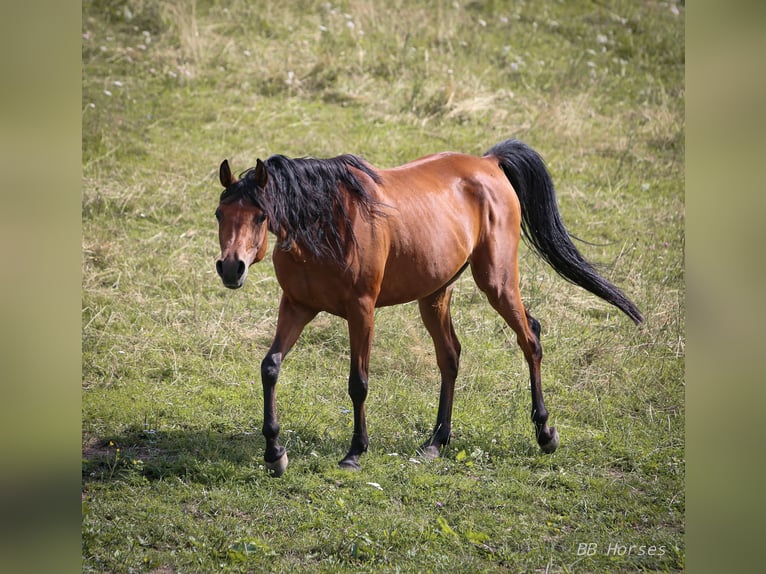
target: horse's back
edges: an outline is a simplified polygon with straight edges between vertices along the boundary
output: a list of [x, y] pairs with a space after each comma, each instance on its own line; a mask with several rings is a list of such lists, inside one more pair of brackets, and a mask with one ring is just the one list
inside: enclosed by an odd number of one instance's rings
[[447, 152], [424, 157], [399, 167], [380, 171], [381, 181], [378, 187], [378, 199], [389, 207], [383, 220], [378, 223], [386, 232], [376, 234], [376, 248], [386, 250], [386, 260], [379, 301], [381, 305], [395, 304], [423, 297], [435, 291], [454, 278], [465, 266], [477, 245], [490, 233], [509, 222], [518, 221], [518, 201], [509, 182], [494, 159]]
[[423, 239], [423, 229], [429, 229], [436, 232], [455, 234], [461, 228], [463, 232], [456, 235], [475, 237], [478, 232], [485, 231], [489, 219], [496, 221], [504, 216], [513, 216], [519, 213], [518, 199], [508, 179], [496, 159], [490, 156], [479, 157], [462, 153], [445, 152], [424, 157], [396, 168], [379, 171], [382, 181], [378, 188], [379, 199], [384, 204], [392, 206], [394, 212], [390, 224], [404, 234], [408, 231], [416, 233]]

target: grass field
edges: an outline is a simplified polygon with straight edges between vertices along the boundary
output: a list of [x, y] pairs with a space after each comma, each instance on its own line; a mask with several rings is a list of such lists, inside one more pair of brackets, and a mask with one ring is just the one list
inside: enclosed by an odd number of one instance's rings
[[[306, 2], [99, 0], [83, 2], [82, 385], [82, 555], [84, 572], [559, 572], [680, 571], [685, 565], [684, 426], [684, 6], [675, 2], [447, 2], [358, 0]], [[604, 302], [565, 282], [528, 250], [521, 251], [522, 293], [527, 307], [542, 322], [543, 386], [551, 419], [562, 435], [558, 452], [544, 456], [534, 442], [526, 365], [510, 331], [491, 309], [467, 273], [455, 286], [452, 314], [463, 348], [453, 419], [453, 440], [440, 459], [429, 462], [415, 455], [435, 421], [439, 379], [431, 344], [414, 304], [377, 310], [367, 407], [371, 444], [358, 473], [341, 472], [335, 463], [346, 453], [352, 424], [347, 386], [348, 337], [342, 320], [322, 314], [308, 327], [281, 371], [277, 406], [291, 466], [280, 480], [269, 478], [262, 466], [260, 363], [273, 336], [280, 290], [268, 259], [252, 268], [244, 290], [223, 289], [213, 267], [219, 252], [214, 211], [220, 191], [216, 168], [227, 157], [236, 173], [273, 153], [325, 157], [356, 152], [378, 167], [391, 167], [429, 153], [448, 150], [479, 154], [508, 137], [520, 138], [544, 155], [557, 187], [562, 216], [585, 254], [634, 299], [647, 319], [640, 329]]]

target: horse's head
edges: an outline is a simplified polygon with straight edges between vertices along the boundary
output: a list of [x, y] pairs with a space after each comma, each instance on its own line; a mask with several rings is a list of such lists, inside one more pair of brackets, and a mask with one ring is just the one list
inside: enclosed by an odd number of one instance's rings
[[221, 256], [216, 265], [216, 269], [226, 288], [237, 289], [244, 284], [249, 266], [261, 260], [266, 255], [268, 226], [264, 210], [258, 206], [257, 198], [262, 196], [268, 177], [264, 163], [259, 159], [255, 168], [249, 170], [243, 178], [239, 180], [232, 175], [227, 159], [223, 161], [219, 170], [220, 181], [225, 189], [215, 214], [218, 221]]

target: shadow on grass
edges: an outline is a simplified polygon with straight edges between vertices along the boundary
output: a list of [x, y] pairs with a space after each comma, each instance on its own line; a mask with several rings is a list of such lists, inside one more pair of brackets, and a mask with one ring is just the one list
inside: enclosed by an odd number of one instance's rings
[[[125, 433], [103, 437], [87, 436], [83, 438], [82, 459], [82, 484], [131, 479], [154, 481], [175, 477], [203, 484], [212, 484], [230, 480], [245, 480], [265, 475], [262, 458], [266, 442], [260, 432], [224, 432], [209, 430], [185, 430], [149, 431], [139, 428], [129, 428]], [[285, 435], [282, 442], [297, 459], [312, 459], [326, 461], [334, 461], [341, 458], [347, 445], [345, 440], [320, 436], [307, 427]]]

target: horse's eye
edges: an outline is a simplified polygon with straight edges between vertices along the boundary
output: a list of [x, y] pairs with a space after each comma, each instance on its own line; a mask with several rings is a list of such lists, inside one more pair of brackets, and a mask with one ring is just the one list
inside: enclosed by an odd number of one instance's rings
[[264, 213], [259, 214], [261, 215], [256, 216], [255, 221], [256, 224], [259, 225], [263, 223], [264, 222], [266, 218], [266, 214]]
[[215, 212], [215, 216], [218, 222], [220, 222], [222, 218], [222, 213], [220, 209], [217, 209]]

